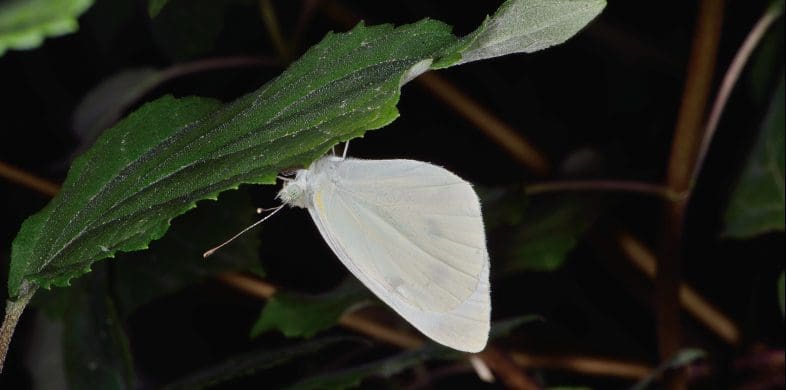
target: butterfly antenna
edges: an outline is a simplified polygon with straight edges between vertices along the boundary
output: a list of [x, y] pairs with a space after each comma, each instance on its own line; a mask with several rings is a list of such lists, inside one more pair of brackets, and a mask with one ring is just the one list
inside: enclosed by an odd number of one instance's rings
[[[244, 229], [216, 247], [210, 249], [203, 254], [203, 258], [207, 258], [213, 254], [218, 250], [236, 239], [240, 236], [262, 223], [274, 215], [283, 208], [286, 204], [284, 204], [272, 209], [273, 211], [269, 214], [251, 225]], [[258, 213], [266, 210], [264, 209], [258, 209]]]
[[344, 151], [343, 149], [342, 159], [346, 159], [348, 153], [349, 141], [346, 141], [344, 145]]

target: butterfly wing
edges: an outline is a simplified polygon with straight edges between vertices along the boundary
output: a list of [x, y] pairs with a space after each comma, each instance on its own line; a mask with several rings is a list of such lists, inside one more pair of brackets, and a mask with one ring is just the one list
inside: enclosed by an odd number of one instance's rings
[[489, 262], [479, 201], [470, 184], [443, 168], [422, 162], [409, 160], [367, 160], [345, 159], [327, 168], [313, 172], [312, 195], [309, 211], [323, 237], [345, 266], [374, 293], [423, 333], [441, 343], [456, 349], [473, 352], [481, 350], [486, 344], [489, 328], [490, 304], [488, 276]]

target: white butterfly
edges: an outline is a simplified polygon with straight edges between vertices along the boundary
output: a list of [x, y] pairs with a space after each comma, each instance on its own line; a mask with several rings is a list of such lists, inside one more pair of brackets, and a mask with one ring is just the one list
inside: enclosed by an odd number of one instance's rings
[[489, 260], [479, 200], [470, 184], [444, 168], [415, 160], [366, 160], [327, 156], [315, 161], [308, 169], [298, 170], [294, 180], [287, 181], [277, 197], [286, 204], [307, 209], [326, 242], [346, 267], [377, 296], [428, 337], [454, 349], [478, 353], [487, 343], [490, 326]]

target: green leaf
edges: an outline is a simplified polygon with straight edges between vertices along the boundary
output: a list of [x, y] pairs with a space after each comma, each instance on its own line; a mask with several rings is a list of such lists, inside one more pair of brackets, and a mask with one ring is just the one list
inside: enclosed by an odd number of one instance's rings
[[748, 238], [771, 231], [784, 231], [786, 207], [784, 180], [784, 134], [786, 126], [784, 119], [784, 78], [782, 77], [772, 99], [757, 140], [743, 172], [733, 192], [725, 214], [725, 228], [724, 235], [734, 238]]
[[[221, 240], [235, 233], [238, 226], [247, 226], [256, 218], [248, 195], [243, 191], [233, 191], [220, 194], [218, 202], [204, 202], [195, 211], [175, 220], [170, 230], [164, 238], [152, 243], [148, 251], [142, 252], [120, 253], [111, 269], [107, 271], [99, 264], [94, 265], [96, 277], [107, 272], [117, 310], [121, 318], [125, 318], [138, 308], [151, 301], [226, 271], [249, 270], [259, 275], [264, 275], [258, 261], [259, 238], [252, 234], [245, 235], [207, 259], [202, 258], [205, 246]], [[92, 283], [93, 274], [86, 278], [77, 280], [70, 289], [44, 290], [34, 296], [32, 304], [52, 318], [63, 319], [85, 288], [85, 283]]]
[[[132, 389], [135, 381], [135, 376], [127, 337], [114, 301], [109, 294], [110, 281], [108, 268], [99, 265], [90, 277], [77, 280], [71, 288], [55, 293], [51, 291], [43, 291], [35, 296], [33, 304], [47, 315], [38, 317], [39, 324], [47, 327], [38, 330], [34, 337], [48, 337], [46, 332], [57, 332], [48, 338], [59, 337], [59, 342], [51, 341], [53, 348], [47, 351], [50, 355], [55, 354], [61, 357], [53, 363], [59, 365], [55, 374], [62, 376], [57, 388], [63, 387], [66, 383], [71, 389]], [[39, 370], [47, 366], [47, 361], [53, 357], [38, 353], [30, 360]]]
[[489, 229], [505, 229], [500, 233], [502, 244], [505, 248], [503, 262], [498, 265], [497, 272], [510, 273], [525, 271], [549, 272], [559, 269], [585, 233], [592, 225], [600, 213], [601, 204], [595, 196], [555, 195], [545, 195], [524, 197], [520, 195], [502, 197], [489, 193], [486, 219]]
[[778, 279], [777, 286], [778, 302], [779, 306], [782, 316], [786, 314], [786, 276], [783, 271]]
[[112, 256], [117, 250], [128, 251], [146, 248], [148, 242], [161, 236], [167, 229], [171, 218], [193, 207], [193, 203], [183, 198], [185, 190], [197, 183], [162, 181], [173, 169], [159, 171], [160, 167], [173, 153], [161, 153], [161, 149], [167, 149], [165, 141], [186, 138], [187, 125], [215, 110], [219, 104], [211, 99], [190, 98], [179, 100], [169, 97], [165, 97], [144, 106], [104, 134], [91, 149], [73, 163], [60, 193], [42, 211], [25, 220], [12, 247], [12, 260], [9, 275], [9, 294], [15, 297], [22, 280], [29, 279], [46, 288], [53, 284], [66, 285], [71, 278], [88, 271], [93, 261]]
[[30, 279], [43, 286], [67, 284], [69, 279], [88, 271], [91, 262], [113, 256], [115, 252], [146, 249], [148, 242], [163, 235], [172, 218], [194, 207], [195, 201], [215, 197], [221, 191], [235, 188], [242, 183], [272, 184], [278, 171], [288, 167], [306, 165], [323, 154], [335, 143], [362, 135], [366, 130], [380, 128], [398, 116], [395, 105], [400, 95], [400, 81], [409, 68], [454, 39], [446, 25], [432, 19], [397, 28], [387, 25], [372, 27], [358, 26], [347, 34], [330, 34], [275, 80], [210, 115], [219, 106], [215, 101], [195, 98], [177, 99], [166, 97], [145, 105], [99, 138], [94, 146], [73, 164], [60, 194], [42, 211], [25, 221], [13, 245], [9, 292], [14, 297], [23, 279]]
[[24, 50], [39, 47], [45, 37], [55, 37], [75, 32], [78, 28], [77, 18], [93, 4], [93, 0], [7, 0], [0, 3], [0, 57], [4, 54], [6, 50], [11, 49]]
[[148, 0], [148, 11], [150, 18], [155, 18], [169, 1], [170, 0]]
[[302, 342], [288, 347], [270, 350], [255, 351], [231, 357], [219, 364], [205, 368], [193, 374], [178, 380], [164, 387], [166, 389], [197, 389], [212, 386], [248, 375], [261, 370], [269, 369], [288, 362], [299, 357], [308, 356], [340, 344], [345, 344], [347, 340], [354, 340], [342, 337], [333, 337], [329, 338], [321, 338]]
[[139, 307], [158, 298], [178, 291], [188, 286], [227, 271], [251, 271], [263, 277], [264, 273], [259, 263], [258, 258], [259, 237], [255, 233], [242, 236], [207, 259], [203, 259], [202, 254], [211, 243], [217, 243], [235, 234], [238, 228], [249, 225], [258, 217], [247, 193], [243, 191], [232, 191], [221, 194], [217, 202], [204, 202], [194, 211], [174, 220], [171, 229], [164, 238], [151, 244], [149, 250], [144, 252], [120, 253], [112, 271], [113, 291], [121, 317], [126, 317]]
[[255, 337], [262, 333], [274, 329], [281, 331], [287, 337], [310, 337], [321, 331], [329, 328], [336, 324], [342, 315], [349, 310], [372, 301], [367, 289], [353, 278], [349, 278], [333, 290], [321, 295], [312, 295], [284, 292], [278, 293], [268, 301], [251, 331], [251, 336]]
[[605, 9], [606, 0], [528, 0], [526, 1], [510, 1], [503, 4], [495, 14], [470, 36], [471, 44], [461, 52], [461, 62], [464, 63], [516, 53], [529, 53], [563, 43], [582, 29]]
[[24, 280], [42, 286], [67, 285], [70, 279], [89, 271], [92, 263], [120, 252], [146, 249], [150, 241], [160, 238], [168, 229], [171, 219], [194, 207], [197, 200], [215, 199], [218, 193], [244, 184], [273, 184], [278, 171], [294, 166], [305, 166], [326, 152], [334, 144], [364, 135], [365, 131], [384, 127], [399, 115], [396, 107], [402, 83], [440, 60], [439, 55], [459, 41], [445, 24], [432, 20], [423, 21], [395, 28], [389, 25], [367, 27], [361, 24], [345, 34], [329, 34], [280, 76], [256, 91], [218, 109], [219, 104], [209, 99], [165, 97], [145, 105], [103, 134], [92, 148], [74, 162], [61, 192], [42, 211], [25, 221], [13, 244], [8, 288], [11, 297], [16, 297]]
[[72, 295], [73, 299], [64, 319], [63, 347], [66, 376], [70, 389], [133, 389], [135, 380], [129, 343], [113, 301], [107, 294], [106, 278], [94, 277], [85, 283], [85, 288], [80, 288], [78, 293]]

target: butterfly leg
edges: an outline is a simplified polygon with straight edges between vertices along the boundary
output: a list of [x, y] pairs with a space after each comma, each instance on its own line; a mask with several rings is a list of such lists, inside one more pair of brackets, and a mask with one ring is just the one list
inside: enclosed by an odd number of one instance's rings
[[346, 159], [348, 153], [349, 141], [346, 141], [344, 145], [344, 151], [343, 149], [342, 159]]

